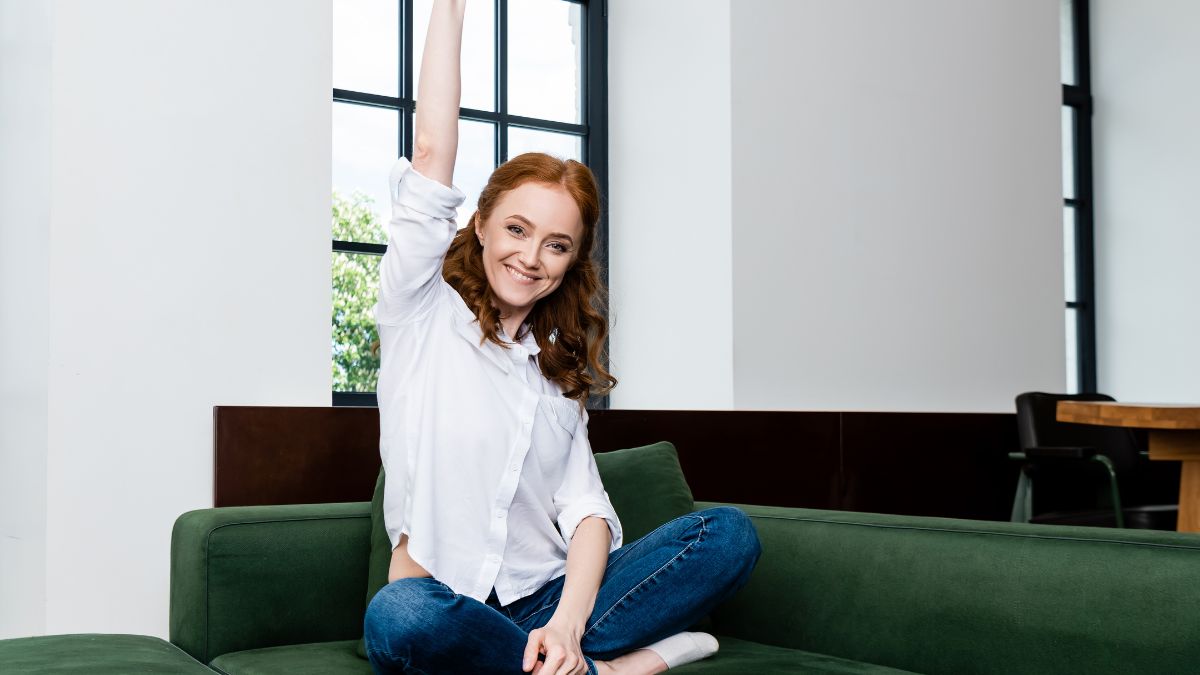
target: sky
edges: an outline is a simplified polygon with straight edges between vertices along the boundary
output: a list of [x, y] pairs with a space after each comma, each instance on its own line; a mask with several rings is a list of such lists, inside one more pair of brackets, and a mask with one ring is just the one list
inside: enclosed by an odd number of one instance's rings
[[[580, 6], [561, 0], [508, 0], [509, 60], [509, 113], [572, 123], [580, 123]], [[399, 0], [333, 0], [333, 88], [397, 96], [399, 60]], [[333, 188], [346, 194], [357, 188], [372, 196], [382, 223], [389, 217], [387, 174], [399, 155], [398, 140], [399, 112], [333, 102]], [[462, 107], [494, 110], [494, 3], [474, 1], [468, 5], [464, 23], [462, 58]], [[458, 224], [463, 226], [474, 211], [480, 191], [495, 166], [493, 151], [494, 124], [460, 120], [459, 146], [453, 182], [468, 197], [459, 210]], [[565, 158], [581, 159], [581, 144], [575, 136], [512, 128], [509, 135], [509, 157], [535, 149]], [[433, 0], [414, 0], [414, 79], [418, 74]]]

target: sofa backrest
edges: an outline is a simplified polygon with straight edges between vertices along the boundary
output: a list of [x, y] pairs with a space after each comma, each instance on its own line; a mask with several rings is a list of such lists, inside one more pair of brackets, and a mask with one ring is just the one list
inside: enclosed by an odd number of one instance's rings
[[[1194, 672], [1200, 659], [1200, 536], [1170, 532], [1036, 525], [814, 510], [737, 504], [751, 516], [764, 550], [748, 586], [714, 612], [715, 630], [721, 634], [925, 673], [1109, 673]], [[697, 501], [698, 510], [717, 503]]]

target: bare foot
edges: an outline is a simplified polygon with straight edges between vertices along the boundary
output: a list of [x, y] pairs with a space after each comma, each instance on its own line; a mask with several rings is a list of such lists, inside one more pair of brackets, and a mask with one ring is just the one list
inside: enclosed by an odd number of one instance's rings
[[639, 649], [609, 661], [594, 660], [598, 675], [651, 675], [668, 670], [667, 664], [653, 651], [646, 649]]

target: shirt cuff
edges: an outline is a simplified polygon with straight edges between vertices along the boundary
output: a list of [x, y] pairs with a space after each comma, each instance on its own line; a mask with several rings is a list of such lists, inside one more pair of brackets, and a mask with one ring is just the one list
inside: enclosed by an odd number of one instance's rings
[[456, 186], [447, 186], [418, 172], [407, 157], [400, 156], [389, 172], [389, 182], [393, 204], [402, 204], [420, 213], [436, 218], [451, 219], [457, 215], [457, 207], [466, 201], [466, 195]]
[[595, 516], [604, 518], [609, 527], [611, 537], [609, 551], [613, 551], [622, 545], [623, 532], [618, 516], [608, 503], [603, 501], [588, 499], [574, 503], [562, 511], [557, 519], [561, 533], [565, 542], [569, 545], [579, 524], [588, 516]]

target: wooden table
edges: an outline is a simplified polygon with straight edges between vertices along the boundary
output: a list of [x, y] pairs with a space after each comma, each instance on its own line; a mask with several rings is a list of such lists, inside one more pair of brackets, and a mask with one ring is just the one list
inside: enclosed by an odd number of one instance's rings
[[1173, 460], [1182, 461], [1177, 530], [1181, 532], [1200, 532], [1200, 406], [1188, 404], [1154, 404], [1114, 402], [1058, 401], [1056, 419], [1063, 422], [1148, 429], [1149, 433], [1149, 455], [1152, 460]]

